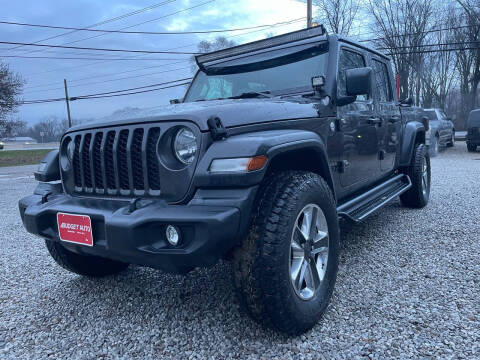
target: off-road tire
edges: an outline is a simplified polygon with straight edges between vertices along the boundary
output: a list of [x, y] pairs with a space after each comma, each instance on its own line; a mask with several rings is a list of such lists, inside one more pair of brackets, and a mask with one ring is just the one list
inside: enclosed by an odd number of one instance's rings
[[[259, 190], [259, 196], [255, 204], [249, 233], [238, 248], [234, 252], [234, 283], [241, 305], [256, 321], [290, 335], [300, 334], [312, 328], [319, 320], [327, 309], [334, 287], [338, 267], [339, 249], [339, 235], [338, 220], [334, 197], [328, 185], [321, 176], [309, 172], [290, 171], [270, 175]], [[329, 248], [326, 274], [319, 288], [311, 300], [302, 300], [296, 293], [290, 279], [289, 268], [291, 236], [298, 214], [305, 205], [311, 203], [317, 204], [324, 213], [327, 222], [329, 235]]]
[[[430, 157], [424, 144], [417, 144], [414, 149], [410, 166], [406, 169], [405, 173], [410, 177], [412, 184], [411, 188], [400, 196], [400, 200], [404, 206], [414, 208], [422, 208], [428, 204], [430, 193], [431, 178]], [[428, 182], [426, 192], [424, 192], [423, 179], [423, 165], [424, 161], [426, 162], [428, 178]]]
[[477, 147], [476, 145], [472, 144], [467, 142], [467, 148], [468, 152], [475, 152]]
[[50, 254], [57, 264], [69, 271], [80, 275], [92, 277], [101, 277], [111, 275], [125, 270], [129, 264], [104, 258], [95, 256], [77, 254], [64, 248], [61, 243], [45, 240], [46, 246]]

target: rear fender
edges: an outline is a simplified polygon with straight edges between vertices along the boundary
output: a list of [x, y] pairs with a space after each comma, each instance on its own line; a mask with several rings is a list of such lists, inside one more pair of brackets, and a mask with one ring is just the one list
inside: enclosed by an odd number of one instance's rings
[[425, 125], [418, 121], [411, 121], [406, 124], [404, 128], [402, 144], [400, 156], [399, 166], [406, 166], [410, 165], [414, 148], [416, 144], [420, 143], [425, 144]]

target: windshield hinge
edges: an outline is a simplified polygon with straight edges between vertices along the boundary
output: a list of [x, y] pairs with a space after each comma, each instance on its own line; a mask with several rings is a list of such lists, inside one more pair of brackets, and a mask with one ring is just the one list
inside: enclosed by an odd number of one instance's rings
[[216, 116], [211, 116], [207, 121], [208, 126], [212, 137], [214, 141], [221, 140], [222, 140], [228, 137], [227, 131], [222, 122], [220, 118]]

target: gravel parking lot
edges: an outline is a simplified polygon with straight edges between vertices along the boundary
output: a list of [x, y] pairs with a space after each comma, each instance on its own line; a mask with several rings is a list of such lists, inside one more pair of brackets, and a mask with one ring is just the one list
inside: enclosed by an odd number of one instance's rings
[[98, 280], [91, 280], [70, 274], [58, 267], [48, 255], [42, 240], [24, 232], [18, 213], [17, 202], [20, 197], [31, 193], [35, 185], [33, 178], [0, 178], [1, 249], [0, 264], [0, 358], [175, 358], [362, 358], [480, 358], [480, 153], [467, 153], [465, 143], [457, 143], [455, 148], [447, 150], [432, 160], [432, 192], [429, 206], [421, 210], [404, 209], [395, 201], [360, 225], [343, 228], [341, 261], [337, 284], [331, 304], [324, 318], [313, 330], [301, 337], [289, 338], [264, 329], [239, 311], [232, 284], [229, 263], [222, 263], [210, 269], [196, 270], [185, 277], [169, 275], [155, 270], [132, 266], [122, 274]]

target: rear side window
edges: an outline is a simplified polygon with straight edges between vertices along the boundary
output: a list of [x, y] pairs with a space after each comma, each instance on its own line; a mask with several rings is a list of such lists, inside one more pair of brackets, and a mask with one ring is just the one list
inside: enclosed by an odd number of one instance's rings
[[425, 113], [429, 119], [430, 120], [437, 120], [437, 116], [435, 111], [433, 110], [427, 110], [429, 111], [425, 111]]
[[374, 81], [375, 87], [374, 91], [375, 91], [377, 95], [378, 101], [383, 102], [388, 102], [392, 101], [392, 95], [387, 66], [383, 63], [377, 60], [373, 60]]
[[[338, 96], [347, 96], [346, 89], [346, 70], [350, 69], [357, 68], [365, 67], [365, 59], [361, 54], [348, 50], [343, 49], [340, 51], [338, 71], [338, 75], [337, 92]], [[357, 96], [357, 100], [367, 100], [367, 95], [360, 95], [362, 96]]]

